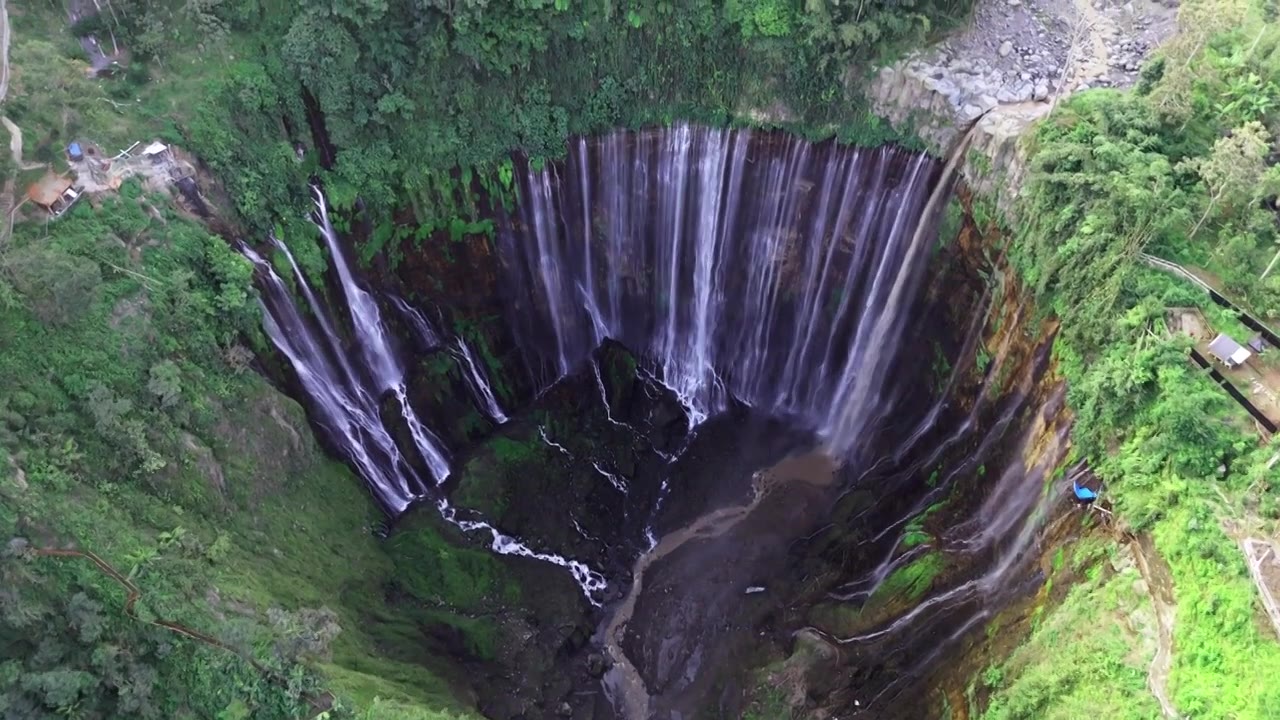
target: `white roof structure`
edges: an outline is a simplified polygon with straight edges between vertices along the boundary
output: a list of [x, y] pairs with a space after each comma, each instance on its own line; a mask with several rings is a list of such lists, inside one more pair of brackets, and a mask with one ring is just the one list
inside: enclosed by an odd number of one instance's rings
[[1233, 339], [1224, 334], [1219, 334], [1209, 345], [1209, 352], [1222, 362], [1233, 367], [1244, 363], [1251, 357], [1252, 353], [1243, 347]]
[[168, 146], [166, 144], [157, 141], [150, 144], [145, 148], [143, 149], [142, 154], [145, 156], [152, 156], [168, 150]]

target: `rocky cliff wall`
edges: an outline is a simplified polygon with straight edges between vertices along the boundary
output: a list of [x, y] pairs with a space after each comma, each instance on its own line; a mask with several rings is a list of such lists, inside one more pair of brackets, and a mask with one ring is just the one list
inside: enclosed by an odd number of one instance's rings
[[899, 130], [915, 132], [937, 152], [944, 153], [966, 127], [977, 119], [979, 129], [963, 172], [970, 186], [980, 194], [997, 196], [1002, 211], [1010, 211], [1025, 172], [1025, 156], [1018, 141], [1030, 126], [1070, 94], [1096, 87], [1127, 87], [1136, 81], [1144, 59], [1176, 29], [1176, 0], [1119, 2], [1115, 0], [980, 0], [966, 26], [931, 46], [879, 70], [866, 89], [874, 110]]

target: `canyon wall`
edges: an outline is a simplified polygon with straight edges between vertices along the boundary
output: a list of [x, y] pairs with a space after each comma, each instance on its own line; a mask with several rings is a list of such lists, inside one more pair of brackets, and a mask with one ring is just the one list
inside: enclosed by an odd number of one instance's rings
[[[607, 679], [608, 660], [589, 638], [593, 622], [628, 588], [630, 568], [652, 542], [742, 498], [753, 472], [806, 442], [802, 423], [744, 434], [757, 421], [739, 399], [716, 399], [721, 418], [690, 437], [681, 399], [652, 362], [696, 330], [696, 312], [665, 334], [669, 309], [655, 289], [697, 283], [690, 277], [575, 270], [592, 252], [603, 268], [613, 219], [571, 201], [589, 193], [608, 198], [592, 180], [565, 185], [580, 161], [594, 166], [604, 155], [571, 154], [569, 164], [528, 171], [521, 192], [543, 204], [504, 221], [523, 234], [445, 238], [376, 258], [368, 289], [383, 301], [382, 320], [405, 347], [407, 400], [450, 450], [452, 471], [443, 489], [461, 514], [442, 524], [433, 502], [411, 512], [392, 536], [393, 552], [407, 577], [396, 592], [404, 609], [428, 599], [443, 576], [420, 569], [440, 540], [465, 548], [477, 539], [455, 521], [482, 522], [528, 549], [483, 561], [483, 593], [459, 596], [444, 612], [413, 615], [443, 658], [470, 671], [457, 680], [491, 717], [551, 717], [565, 708], [572, 717], [612, 717], [599, 692], [584, 696], [571, 691]], [[939, 665], [968, 668], [967, 639], [998, 609], [1036, 596], [1037, 557], [1048, 511], [1061, 508], [1062, 488], [1044, 482], [1061, 460], [1068, 420], [1048, 358], [1054, 327], [1034, 323], [1030, 304], [999, 257], [995, 227], [978, 227], [963, 201], [949, 208], [940, 238], [930, 239], [915, 320], [905, 323], [889, 378], [903, 389], [861, 441], [863, 461], [843, 467], [836, 498], [824, 491], [773, 493], [746, 517], [739, 531], [714, 544], [696, 540], [651, 569], [655, 577], [635, 604], [623, 644], [660, 707], [685, 710], [713, 702], [743, 710], [757, 700], [755, 681], [770, 685], [784, 672], [797, 710], [816, 713], [849, 708], [874, 696], [883, 717], [919, 717], [936, 711]], [[486, 419], [456, 361], [419, 341], [414, 313], [429, 321], [437, 334], [456, 334], [484, 352], [486, 369], [513, 420]], [[803, 232], [754, 223], [740, 231], [776, 239], [785, 250], [762, 258], [763, 268], [778, 264], [780, 309], [827, 304], [803, 301], [807, 265]], [[807, 153], [837, 152], [778, 136], [759, 141], [750, 164], [790, 166]], [[651, 357], [640, 361], [620, 345], [569, 363], [568, 356], [588, 353], [610, 323]], [[605, 579], [603, 588], [577, 592], [566, 566], [533, 555], [580, 563]], [[811, 179], [779, 185], [806, 198], [798, 207], [819, 207], [830, 186], [814, 192], [821, 170]], [[948, 643], [903, 654], [941, 624], [961, 628]], [[687, 254], [668, 258], [695, 271], [707, 262], [690, 224]], [[802, 213], [816, 237], [853, 241], [854, 232], [825, 229], [813, 213]], [[559, 310], [544, 296], [555, 284], [577, 290], [574, 302]], [[692, 189], [706, 171], [696, 157], [683, 165]], [[634, 328], [612, 309], [637, 304]], [[706, 564], [733, 572], [710, 585]], [[680, 138], [678, 132], [652, 131], [654, 144]], [[689, 610], [717, 607], [722, 624]], [[526, 275], [529, 289], [510, 280], [511, 264]], [[523, 651], [505, 644], [513, 634], [526, 639]], [[646, 213], [664, 201], [640, 196]], [[691, 367], [674, 354], [677, 373]], [[664, 243], [680, 234], [657, 231]], [[561, 258], [547, 267], [538, 256]]]

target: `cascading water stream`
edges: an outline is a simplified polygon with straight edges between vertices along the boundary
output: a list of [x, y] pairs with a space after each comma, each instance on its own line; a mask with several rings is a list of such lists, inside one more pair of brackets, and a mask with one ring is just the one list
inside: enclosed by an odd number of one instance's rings
[[695, 426], [736, 399], [771, 415], [792, 417], [823, 435], [838, 453], [847, 456], [863, 441], [864, 422], [892, 403], [898, 386], [885, 380], [897, 354], [898, 334], [910, 322], [928, 252], [914, 231], [937, 176], [938, 165], [929, 157], [891, 148], [855, 149], [830, 143], [817, 145], [786, 136], [680, 125], [667, 130], [611, 134], [597, 140], [573, 142], [565, 164], [524, 169], [519, 178], [521, 204], [500, 230], [500, 246], [511, 293], [512, 322], [531, 365], [553, 368], [555, 379], [574, 371], [607, 336], [637, 352], [658, 379], [683, 401]]
[[[451, 473], [447, 452], [438, 437], [418, 417], [408, 397], [403, 364], [397, 356], [372, 295], [358, 285], [346, 262], [328, 215], [323, 195], [316, 189], [318, 227], [325, 238], [343, 290], [356, 348], [354, 355], [343, 345], [326, 308], [318, 299], [286, 246], [272, 237], [272, 247], [287, 257], [316, 328], [303, 317], [287, 286], [268, 261], [246, 246], [239, 249], [259, 269], [264, 331], [293, 367], [316, 420], [369, 485], [376, 498], [392, 515], [402, 513], [412, 501], [427, 497]], [[443, 519], [468, 533], [483, 532], [490, 534], [490, 547], [495, 553], [525, 557], [567, 568], [592, 604], [607, 586], [606, 578], [583, 563], [551, 553], [539, 552], [482, 520], [465, 517], [442, 496], [434, 502]], [[388, 394], [395, 399], [414, 447], [430, 474], [425, 480], [404, 455], [378, 409]], [[423, 316], [398, 298], [392, 301], [409, 319], [424, 346], [440, 345], [441, 336]], [[487, 382], [471, 361], [472, 369], [463, 373], [487, 389]], [[493, 398], [492, 407], [505, 419]]]
[[423, 351], [428, 351], [440, 348], [444, 343], [442, 336], [426, 316], [399, 297], [392, 295], [387, 295], [388, 299], [409, 325], [413, 332]]
[[351, 314], [353, 329], [359, 340], [359, 349], [365, 357], [374, 380], [380, 390], [388, 390], [403, 380], [403, 372], [381, 319], [377, 304], [373, 297], [355, 281], [328, 215], [327, 203], [320, 188], [312, 186], [317, 209], [316, 216], [317, 226], [325, 240]]
[[503, 410], [494, 393], [487, 376], [481, 367], [476, 361], [469, 345], [461, 338], [455, 338], [451, 351], [458, 362], [473, 398], [480, 409], [493, 421], [498, 424], [505, 424], [509, 419]]
[[481, 365], [477, 363], [470, 345], [460, 336], [446, 342], [445, 337], [425, 315], [397, 296], [387, 295], [388, 299], [409, 325], [422, 350], [429, 351], [446, 346], [457, 364], [477, 407], [490, 419], [498, 424], [505, 424], [509, 418], [502, 408]]
[[990, 618], [1004, 601], [1024, 591], [1015, 574], [1036, 562], [1034, 547], [1047, 530], [1044, 523], [1052, 505], [1061, 501], [1070, 479], [1059, 479], [1046, 485], [1045, 480], [1067, 455], [1070, 423], [1055, 423], [1066, 389], [1060, 385], [1040, 406], [1035, 419], [1027, 425], [1015, 447], [1013, 457], [972, 517], [940, 538], [940, 547], [893, 554], [859, 581], [849, 583], [830, 597], [837, 600], [866, 600], [894, 569], [905, 565], [916, 552], [945, 552], [961, 563], [968, 557], [981, 563], [971, 578], [926, 596], [901, 615], [878, 628], [847, 637], [829, 639], [839, 645], [872, 644], [879, 662], [886, 662], [893, 654], [910, 658], [908, 667], [859, 705], [868, 712], [899, 694], [916, 671], [928, 668], [968, 632]]
[[[317, 303], [303, 275], [297, 272], [296, 279], [321, 330], [317, 334], [297, 308], [286, 285], [269, 263], [250, 248], [242, 247], [242, 251], [260, 271], [264, 329], [275, 346], [288, 358], [310, 402], [310, 409], [319, 424], [328, 429], [335, 442], [369, 484], [378, 500], [394, 512], [400, 511], [425, 490], [426, 485], [402, 455], [392, 436], [381, 420], [377, 403], [379, 392], [370, 392], [366, 380], [348, 364], [346, 351], [333, 331], [325, 308]], [[274, 243], [277, 248], [287, 251], [283, 244]]]
[[[317, 209], [317, 226], [325, 240], [351, 315], [353, 333], [373, 383], [371, 395], [376, 398], [391, 390], [397, 399], [402, 415], [412, 434], [417, 448], [427, 465], [436, 484], [444, 481], [449, 474], [448, 454], [439, 438], [420, 421], [408, 400], [403, 367], [390, 340], [375, 299], [357, 283], [349, 268], [336, 234], [329, 219], [326, 198], [317, 186], [313, 188]], [[307, 295], [314, 312], [321, 312], [313, 296]], [[288, 254], [287, 248], [277, 241], [276, 246]], [[305, 284], [305, 279], [298, 273], [299, 282]], [[405, 506], [399, 506], [396, 511], [402, 511]]]

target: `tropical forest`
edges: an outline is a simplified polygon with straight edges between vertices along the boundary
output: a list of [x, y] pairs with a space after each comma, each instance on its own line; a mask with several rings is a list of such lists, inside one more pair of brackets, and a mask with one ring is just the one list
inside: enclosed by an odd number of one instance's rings
[[0, 720], [1268, 720], [1280, 718], [1280, 127], [1280, 2], [1254, 0], [0, 0], [0, 344]]

